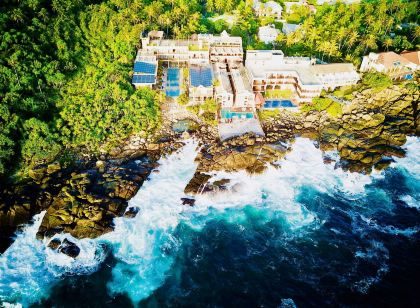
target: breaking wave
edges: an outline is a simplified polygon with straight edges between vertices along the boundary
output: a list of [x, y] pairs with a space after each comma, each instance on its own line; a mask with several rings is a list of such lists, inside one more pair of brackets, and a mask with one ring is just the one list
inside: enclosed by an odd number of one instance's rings
[[[263, 174], [253, 175], [241, 171], [236, 173], [218, 172], [211, 174], [211, 181], [229, 179], [225, 191], [197, 195], [194, 208], [181, 204], [185, 186], [193, 176], [197, 166], [194, 160], [198, 150], [196, 141], [191, 140], [178, 152], [160, 160], [157, 168], [129, 203], [129, 207], [139, 207], [139, 212], [135, 218], [116, 218], [114, 231], [94, 240], [77, 240], [63, 234], [56, 237], [67, 237], [81, 248], [81, 254], [75, 260], [46, 248], [47, 243], [34, 240], [43, 214], [37, 215], [34, 222], [17, 235], [16, 241], [0, 258], [0, 300], [11, 303], [21, 303], [25, 306], [43, 300], [51, 295], [53, 285], [71, 275], [88, 275], [98, 270], [109, 252], [116, 261], [113, 266], [104, 297], [127, 296], [134, 304], [153, 298], [163, 304], [172, 305], [171, 298], [188, 298], [193, 295], [197, 304], [206, 297], [198, 291], [190, 293], [190, 289], [206, 290], [206, 283], [212, 284], [219, 295], [227, 290], [215, 284], [213, 272], [223, 276], [223, 271], [230, 273], [225, 279], [245, 275], [235, 286], [244, 292], [253, 286], [264, 288], [256, 276], [286, 284], [293, 280], [297, 286], [304, 284], [310, 286], [314, 302], [324, 300], [321, 276], [325, 275], [339, 287], [345, 287], [361, 294], [367, 294], [373, 284], [379, 284], [390, 268], [390, 241], [397, 237], [412, 238], [419, 233], [419, 221], [400, 222], [396, 217], [396, 211], [418, 209], [419, 192], [420, 144], [416, 138], [410, 137], [406, 143], [407, 157], [398, 159], [388, 170], [368, 175], [344, 171], [335, 164], [324, 164], [322, 152], [308, 139], [298, 138], [285, 158], [268, 168]], [[281, 292], [268, 304], [261, 299], [271, 298], [267, 291], [260, 291], [261, 300], [255, 299], [255, 304], [293, 306], [305, 303], [294, 293]], [[226, 259], [217, 258], [218, 254], [234, 258], [238, 268], [235, 273]], [[234, 237], [238, 244], [213, 254], [222, 243], [231, 242]], [[401, 178], [405, 184], [395, 191], [393, 182]], [[197, 282], [199, 276], [208, 277], [208, 281]], [[281, 273], [282, 281], [278, 271], [286, 265], [288, 269]], [[329, 157], [337, 157], [336, 153], [328, 153]], [[234, 247], [235, 257], [228, 251]], [[253, 268], [241, 268], [242, 263]], [[231, 302], [238, 305], [242, 302]]]

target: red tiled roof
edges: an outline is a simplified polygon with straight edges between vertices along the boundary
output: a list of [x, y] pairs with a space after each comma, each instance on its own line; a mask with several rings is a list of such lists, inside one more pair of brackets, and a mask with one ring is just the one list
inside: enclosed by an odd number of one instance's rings
[[410, 51], [405, 51], [401, 53], [401, 56], [410, 62], [411, 62], [417, 65], [420, 65], [420, 51], [416, 51], [408, 52]]

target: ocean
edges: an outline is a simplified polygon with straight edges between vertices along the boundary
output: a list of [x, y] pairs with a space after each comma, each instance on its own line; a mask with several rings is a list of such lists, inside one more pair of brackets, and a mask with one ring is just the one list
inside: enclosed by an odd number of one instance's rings
[[[33, 221], [16, 234], [16, 240], [0, 257], [0, 301], [6, 306], [21, 305], [25, 307], [137, 307], [315, 307], [338, 306], [420, 306], [420, 286], [418, 279], [420, 272], [420, 140], [416, 137], [408, 137], [405, 158], [396, 158], [389, 168], [369, 174], [353, 173], [341, 169], [339, 163], [324, 164], [323, 154], [310, 139], [297, 138], [287, 156], [261, 174], [216, 172], [212, 175], [216, 179], [229, 179], [228, 189], [222, 193], [197, 195], [195, 207], [181, 204], [184, 189], [196, 170], [197, 143], [192, 139], [178, 152], [160, 160], [160, 164], [128, 205], [141, 209], [135, 218], [116, 218], [115, 230], [96, 239], [77, 240], [66, 234], [58, 235], [77, 243], [81, 250], [80, 256], [74, 259], [49, 249], [46, 242], [36, 241], [35, 235], [44, 213], [36, 215]], [[328, 156], [339, 160], [337, 152], [329, 152]]]

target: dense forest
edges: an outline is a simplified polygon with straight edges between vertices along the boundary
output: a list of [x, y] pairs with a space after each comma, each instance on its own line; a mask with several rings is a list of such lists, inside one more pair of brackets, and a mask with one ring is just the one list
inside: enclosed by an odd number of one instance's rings
[[[152, 132], [160, 126], [160, 95], [149, 89], [135, 91], [131, 84], [130, 75], [141, 33], [153, 29], [163, 29], [167, 36], [185, 38], [196, 32], [218, 33], [227, 29], [230, 33], [243, 37], [245, 48], [273, 48], [260, 42], [255, 38], [259, 26], [268, 21], [256, 19], [252, 10], [252, 1], [222, 0], [41, 0], [2, 0], [0, 8], [0, 176], [12, 175], [17, 178], [24, 177], [28, 169], [38, 164], [78, 153], [97, 155], [108, 150], [132, 134], [142, 131]], [[416, 1], [382, 0], [348, 6], [341, 4], [320, 6], [316, 14], [302, 17], [303, 25], [299, 31], [289, 36], [280, 36], [276, 48], [283, 48], [292, 54], [314, 55], [327, 59], [345, 59], [357, 62], [360, 56], [372, 50], [397, 50], [419, 48], [418, 5]], [[229, 13], [236, 18], [233, 26], [221, 19], [213, 22], [210, 17]]]
[[348, 5], [341, 3], [333, 5], [323, 5], [318, 7], [316, 14], [308, 16], [297, 31], [288, 36], [282, 35], [278, 38], [280, 45], [291, 53], [308, 53], [323, 59], [337, 60], [341, 59], [359, 64], [362, 56], [371, 51], [385, 51], [392, 50], [398, 52], [415, 48], [419, 49], [420, 29], [420, 7], [418, 1], [389, 0], [391, 1], [369, 1]]

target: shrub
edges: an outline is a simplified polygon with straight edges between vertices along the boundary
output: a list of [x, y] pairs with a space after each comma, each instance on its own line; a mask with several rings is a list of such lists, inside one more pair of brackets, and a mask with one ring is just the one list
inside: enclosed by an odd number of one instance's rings
[[364, 73], [362, 80], [363, 87], [375, 89], [378, 92], [388, 87], [392, 86], [392, 81], [390, 77], [383, 73], [375, 72], [369, 72], [365, 74]]
[[301, 106], [301, 111], [306, 112], [312, 111], [316, 111], [320, 112], [322, 111], [326, 111], [330, 116], [335, 117], [341, 116], [342, 112], [342, 105], [336, 102], [335, 102], [328, 98], [314, 98], [312, 103], [308, 103]]

